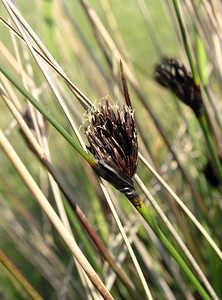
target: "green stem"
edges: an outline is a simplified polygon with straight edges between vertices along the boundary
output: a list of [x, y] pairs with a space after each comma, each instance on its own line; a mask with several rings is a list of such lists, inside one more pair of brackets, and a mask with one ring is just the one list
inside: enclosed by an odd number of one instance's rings
[[137, 199], [137, 205], [135, 206], [137, 210], [143, 217], [158, 237], [162, 243], [178, 264], [196, 288], [196, 289], [203, 298], [205, 300], [210, 300], [210, 298], [206, 291], [201, 284], [187, 264], [185, 260], [183, 259], [174, 246], [169, 240], [160, 228], [157, 223], [150, 211], [146, 208], [142, 201]]
[[208, 79], [207, 72], [206, 73], [207, 67], [207, 56], [205, 51], [204, 44], [195, 26], [195, 45], [196, 53], [195, 53], [197, 65], [198, 70], [201, 82], [204, 88], [205, 87], [206, 87]]
[[0, 249], [0, 262], [11, 274], [20, 284], [25, 290], [31, 298], [31, 299], [36, 300], [43, 300], [43, 299], [39, 294], [27, 280], [17, 268], [12, 261], [8, 258], [4, 252]]
[[7, 79], [19, 90], [21, 94], [23, 94], [25, 98], [33, 104], [33, 105], [53, 126], [73, 147], [91, 166], [94, 166], [96, 163], [94, 159], [86, 152], [83, 149], [74, 139], [63, 127], [44, 107], [44, 106], [39, 103], [14, 77], [14, 76], [10, 74], [6, 68], [0, 62], [0, 72], [4, 74]]
[[222, 167], [219, 158], [215, 149], [215, 146], [213, 141], [212, 136], [210, 132], [205, 114], [202, 114], [198, 119], [204, 134], [210, 155], [215, 171], [216, 172], [220, 182], [222, 183]]
[[179, 7], [178, 0], [172, 0], [175, 11], [179, 25], [185, 49], [190, 65], [190, 66], [193, 76], [194, 81], [197, 86], [200, 84], [198, 74], [194, 65], [193, 59], [192, 58], [191, 49], [189, 45], [185, 28], [181, 15]]

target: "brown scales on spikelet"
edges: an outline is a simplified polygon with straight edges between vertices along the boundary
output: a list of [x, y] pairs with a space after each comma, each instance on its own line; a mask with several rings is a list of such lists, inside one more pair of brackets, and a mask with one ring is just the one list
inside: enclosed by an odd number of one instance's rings
[[138, 147], [137, 136], [134, 117], [124, 75], [122, 65], [121, 66], [122, 78], [125, 98], [127, 105], [123, 105], [114, 109], [107, 100], [104, 105], [101, 104], [98, 109], [94, 109], [90, 114], [89, 119], [89, 124], [85, 130], [89, 144], [88, 148], [89, 150], [97, 160], [97, 166], [94, 168], [98, 175], [109, 181], [112, 185], [125, 194], [127, 197], [132, 199], [136, 194], [132, 178], [135, 174], [138, 162]]
[[191, 107], [197, 117], [200, 117], [203, 112], [203, 104], [201, 92], [200, 87], [196, 85], [194, 81], [191, 73], [186, 69], [184, 65], [180, 64], [177, 60], [170, 58], [163, 57], [160, 64], [156, 66], [155, 71], [155, 80], [160, 84], [165, 87], [170, 89], [183, 103]]
[[86, 132], [87, 137], [90, 144], [89, 148], [90, 152], [94, 155], [97, 160], [105, 160], [111, 166], [125, 174], [129, 177], [132, 177], [135, 173], [138, 160], [138, 146], [134, 119], [132, 109], [124, 105], [115, 111], [110, 105], [107, 100], [105, 105], [100, 105], [98, 110], [95, 110], [91, 118], [90, 125], [87, 127]]
[[86, 129], [86, 135], [89, 142], [89, 150], [97, 160], [98, 164], [96, 170], [99, 175], [108, 181], [119, 190], [127, 195], [134, 194], [134, 187], [132, 179], [133, 175], [135, 174], [138, 162], [138, 147], [136, 131], [132, 108], [125, 105], [114, 110], [107, 101], [104, 105], [100, 105], [98, 109], [91, 114], [90, 123]]

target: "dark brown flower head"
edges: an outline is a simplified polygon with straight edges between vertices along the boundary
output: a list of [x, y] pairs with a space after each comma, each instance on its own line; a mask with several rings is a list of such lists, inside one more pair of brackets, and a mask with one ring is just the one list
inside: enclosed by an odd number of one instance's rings
[[[221, 184], [219, 179], [217, 173], [216, 173], [211, 161], [209, 160], [205, 166], [203, 170], [203, 172], [205, 176], [205, 177], [208, 182], [211, 185], [216, 188], [218, 188], [220, 185]], [[220, 157], [219, 158], [222, 165], [222, 158]]]
[[89, 118], [89, 125], [85, 130], [87, 138], [89, 142], [89, 150], [97, 160], [98, 164], [96, 171], [97, 171], [99, 175], [108, 181], [119, 190], [124, 193], [133, 193], [134, 187], [132, 177], [135, 174], [138, 162], [138, 147], [134, 116], [132, 108], [126, 105], [124, 105], [115, 109], [111, 107], [107, 99], [104, 105], [100, 105], [98, 109], [94, 109]]
[[156, 66], [155, 71], [155, 80], [160, 84], [165, 87], [170, 89], [182, 102], [191, 107], [197, 117], [201, 116], [203, 112], [203, 104], [201, 92], [200, 87], [196, 85], [194, 81], [191, 73], [186, 69], [184, 65], [180, 64], [177, 60], [170, 58], [163, 57], [160, 64]]

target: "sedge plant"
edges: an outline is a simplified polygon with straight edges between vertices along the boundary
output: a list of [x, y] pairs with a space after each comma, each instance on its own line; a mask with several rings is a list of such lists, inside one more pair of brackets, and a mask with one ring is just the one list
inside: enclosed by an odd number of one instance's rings
[[[18, 122], [20, 126], [19, 130], [28, 146], [38, 158], [43, 165], [47, 170], [57, 184], [60, 189], [65, 197], [66, 201], [64, 203], [67, 212], [73, 225], [77, 232], [82, 235], [84, 246], [85, 244], [88, 254], [90, 251], [88, 248], [88, 243], [86, 243], [85, 236], [81, 234], [82, 232], [77, 219], [81, 224], [102, 256], [116, 273], [119, 278], [127, 287], [131, 292], [135, 294], [135, 288], [132, 283], [124, 272], [116, 263], [112, 256], [110, 255], [102, 241], [90, 223], [82, 210], [79, 206], [75, 201], [70, 191], [68, 190], [61, 177], [51, 163], [47, 158], [46, 154], [42, 151], [35, 137], [35, 133], [33, 130], [33, 124], [29, 114], [27, 108], [23, 114], [23, 118], [15, 107], [8, 99], [4, 92], [0, 88], [0, 93], [7, 106]], [[93, 268], [98, 269], [93, 260], [92, 260]], [[45, 120], [44, 124], [47, 129], [48, 127], [47, 122]], [[74, 211], [75, 217], [73, 214]]]
[[114, 111], [110, 106], [108, 102], [103, 106], [101, 105], [99, 109], [92, 112], [89, 118], [90, 123], [86, 130], [86, 135], [90, 144], [89, 149], [94, 156], [94, 158], [82, 149], [76, 141], [44, 107], [11, 75], [5, 67], [1, 63], [0, 71], [37, 109], [56, 129], [72, 146], [88, 163], [91, 167], [98, 175], [106, 180], [118, 190], [126, 196], [126, 197], [150, 226], [168, 251], [177, 262], [181, 268], [193, 284], [195, 288], [204, 299], [211, 299], [205, 289], [196, 277], [186, 262], [165, 234], [161, 229], [155, 217], [146, 207], [140, 198], [135, 189], [133, 177], [136, 171], [138, 160], [138, 149], [135, 120], [134, 121], [133, 111], [124, 74], [122, 64], [121, 68], [123, 87], [126, 104]]
[[[191, 80], [190, 87], [189, 89], [193, 89], [193, 94], [190, 94], [186, 99], [181, 97], [177, 95], [179, 99], [180, 99], [186, 104], [191, 107], [197, 118], [202, 129], [208, 148], [210, 156], [211, 161], [220, 182], [222, 182], [222, 167], [217, 153], [215, 149], [215, 145], [210, 128], [205, 108], [203, 102], [201, 90], [201, 83], [198, 74], [197, 69], [195, 65], [192, 57], [192, 53], [191, 49], [187, 35], [186, 29], [182, 18], [179, 4], [179, 0], [173, 0], [172, 2], [179, 25], [180, 30], [184, 46], [191, 69], [192, 75], [187, 71], [185, 72], [186, 74], [184, 78], [184, 83]], [[201, 106], [201, 111], [197, 112], [197, 111], [191, 102], [194, 103], [194, 102]], [[202, 70], [200, 74], [203, 81], [202, 84], [205, 84], [205, 79], [202, 75]], [[185, 87], [181, 87], [181, 91]], [[184, 93], [184, 90], [181, 92]]]
[[157, 65], [155, 69], [155, 80], [161, 85], [169, 89], [176, 95], [178, 99], [191, 108], [195, 115], [201, 127], [209, 149], [210, 157], [216, 173], [221, 183], [222, 181], [222, 168], [217, 152], [216, 152], [214, 143], [207, 119], [207, 117], [204, 106], [200, 86], [199, 84], [195, 83], [195, 79], [192, 75], [186, 68], [183, 64], [179, 63], [175, 58], [162, 57], [160, 64]]

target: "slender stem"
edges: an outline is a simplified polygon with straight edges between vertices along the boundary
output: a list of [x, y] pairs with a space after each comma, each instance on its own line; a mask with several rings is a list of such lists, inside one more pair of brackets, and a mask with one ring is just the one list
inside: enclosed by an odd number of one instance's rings
[[[91, 225], [79, 206], [76, 203], [70, 191], [66, 187], [64, 182], [61, 177], [55, 169], [50, 161], [49, 161], [34, 137], [33, 137], [31, 132], [27, 125], [15, 107], [0, 88], [0, 94], [9, 109], [17, 121], [21, 128], [23, 133], [26, 137], [25, 141], [29, 144], [34, 152], [43, 165], [47, 170], [55, 181], [60, 189], [64, 195], [66, 200], [68, 200], [64, 202], [66, 209], [77, 232], [81, 233], [81, 237], [86, 247], [87, 253], [89, 253], [89, 257], [91, 257], [91, 253], [88, 247], [88, 240], [85, 239], [85, 235], [82, 234], [82, 231], [75, 219], [74, 213], [83, 227], [86, 231], [96, 247], [98, 251], [109, 264], [114, 271], [119, 277], [126, 286], [133, 293], [135, 297], [138, 297], [138, 294], [136, 294], [135, 287], [122, 268], [117, 265], [113, 257], [109, 253], [99, 236]], [[92, 261], [95, 268], [95, 261]], [[97, 265], [96, 267], [97, 271], [98, 269]]]
[[206, 73], [207, 65], [207, 58], [203, 42], [196, 27], [195, 28], [195, 33], [196, 55], [197, 65], [199, 73], [200, 79], [204, 87], [206, 87], [208, 79], [207, 72]]
[[204, 205], [202, 200], [199, 194], [196, 190], [192, 181], [192, 179], [184, 168], [177, 154], [173, 148], [164, 131], [162, 127], [151, 109], [148, 104], [147, 100], [136, 86], [134, 89], [141, 102], [144, 106], [147, 112], [153, 121], [154, 124], [169, 151], [172, 155], [173, 159], [177, 162], [178, 169], [179, 169], [182, 175], [184, 180], [188, 185], [190, 188], [192, 195], [200, 209], [203, 214], [208, 221], [209, 219], [209, 213]]
[[92, 249], [92, 245], [90, 244], [88, 239], [86, 235], [82, 233], [82, 228], [80, 225], [80, 223], [77, 217], [73, 212], [73, 210], [70, 206], [68, 202], [69, 201], [64, 200], [63, 203], [69, 219], [71, 227], [73, 231], [79, 238], [83, 247], [85, 253], [89, 261], [97, 273], [99, 273], [101, 272], [101, 268], [98, 266], [98, 262], [95, 258], [95, 254], [94, 250], [96, 249]]
[[82, 149], [82, 148], [74, 139], [63, 127], [44, 107], [44, 106], [39, 103], [21, 84], [21, 83], [16, 80], [13, 75], [9, 73], [7, 69], [4, 67], [2, 63], [0, 63], [0, 72], [4, 74], [7, 79], [20, 91], [20, 93], [24, 95], [27, 99], [29, 101], [33, 104], [36, 108], [53, 126], [75, 149], [91, 166], [94, 166], [96, 163], [94, 159], [86, 152]]
[[32, 299], [37, 300], [44, 300], [28, 281], [22, 274], [14, 264], [4, 252], [0, 249], [0, 262], [12, 275], [21, 285]]
[[210, 298], [206, 291], [201, 284], [185, 261], [178, 252], [177, 250], [160, 228], [150, 210], [147, 209], [143, 203], [139, 198], [135, 198], [131, 202], [140, 214], [145, 220], [149, 225], [158, 237], [162, 243], [184, 272], [196, 288], [196, 289], [203, 298], [205, 300], [210, 300]]
[[[203, 114], [198, 118], [201, 126], [203, 130], [209, 150], [214, 167], [219, 179], [221, 183], [222, 181], [222, 168], [217, 154], [215, 150], [214, 144], [209, 130], [206, 117], [205, 114]], [[188, 41], [186, 32], [180, 12], [178, 0], [172, 0], [180, 28], [183, 41], [184, 45], [189, 61], [193, 76], [194, 81], [197, 86], [200, 84], [198, 74], [196, 69], [192, 58], [191, 49]]]
[[220, 182], [222, 183], [222, 167], [217, 153], [215, 149], [215, 146], [213, 141], [212, 136], [210, 132], [205, 114], [202, 114], [198, 119], [204, 134], [207, 144], [210, 155], [213, 165], [218, 177]]
[[185, 28], [180, 11], [179, 7], [178, 0], [172, 0], [175, 11], [179, 25], [185, 49], [190, 65], [190, 66], [193, 76], [194, 81], [197, 86], [200, 84], [198, 74], [194, 65], [190, 46], [188, 41], [186, 32]]
[[61, 220], [56, 213], [50, 204], [48, 200], [44, 195], [27, 169], [7, 139], [2, 131], [0, 129], [0, 145], [3, 150], [28, 188], [34, 197], [37, 202], [43, 210], [67, 246], [95, 287], [104, 299], [109, 300], [114, 300], [114, 299], [100, 278], [89, 263], [87, 259], [68, 230], [66, 229]]
[[101, 255], [108, 263], [117, 275], [132, 293], [135, 293], [135, 288], [133, 284], [128, 277], [124, 271], [118, 266], [113, 258], [107, 250], [104, 244], [94, 229], [89, 222], [88, 219], [82, 211], [78, 204], [74, 201], [72, 196], [65, 186], [62, 180], [59, 176], [51, 163], [44, 157], [43, 158], [42, 156], [41, 161], [53, 178], [64, 195], [69, 205], [72, 209], [81, 224], [86, 231]]

